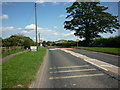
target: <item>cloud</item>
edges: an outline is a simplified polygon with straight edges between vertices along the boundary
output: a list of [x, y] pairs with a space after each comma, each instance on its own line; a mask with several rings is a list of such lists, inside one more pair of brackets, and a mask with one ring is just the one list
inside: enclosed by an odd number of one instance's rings
[[[38, 33], [40, 33], [40, 37], [45, 39], [44, 40], [53, 40], [55, 38], [57, 39], [58, 36], [60, 37], [63, 36], [63, 34], [57, 31], [49, 29], [48, 28], [39, 27], [39, 26], [37, 28]], [[35, 34], [35, 24], [30, 24], [25, 26], [25, 30], [21, 31], [21, 34], [24, 34], [25, 36], [27, 35], [27, 36], [30, 36], [31, 38], [35, 40], [34, 36], [35, 36], [36, 34]], [[57, 28], [56, 26], [55, 28]], [[43, 40], [43, 39], [42, 40]]]
[[[40, 38], [40, 40], [45, 41], [47, 40], [44, 38]], [[36, 43], [36, 37], [33, 37], [33, 39]], [[39, 38], [38, 36], [37, 41], [39, 44]]]
[[0, 2], [0, 4], [3, 4], [1, 5], [6, 4], [7, 4], [7, 2]]
[[76, 32], [69, 32], [71, 33], [62, 34], [65, 36], [75, 35], [73, 34]]
[[55, 35], [59, 35], [60, 34], [56, 32], [52, 33]]
[[40, 3], [41, 4], [45, 2], [45, 0], [39, 0], [37, 1], [36, 2], [36, 3]]
[[[39, 27], [38, 25], [37, 29], [39, 34], [40, 32], [43, 39], [44, 37], [44, 40], [52, 40], [56, 39], [57, 40], [59, 38], [65, 39], [63, 38], [68, 39], [69, 39], [69, 38], [74, 36], [74, 32], [66, 33], [53, 30], [47, 28]], [[30, 36], [34, 36], [35, 34], [35, 24], [30, 24], [25, 26], [25, 30], [21, 32], [21, 34], [28, 35], [29, 33]], [[59, 27], [56, 26], [52, 27], [57, 29]]]
[[[73, 38], [74, 39], [75, 38], [73, 34], [75, 33], [73, 32], [67, 33], [63, 32], [66, 30], [56, 31], [58, 30], [53, 30], [48, 28], [40, 27], [38, 25], [37, 30], [38, 28], [38, 33], [40, 33], [40, 37], [43, 38], [45, 39], [43, 40], [55, 41], [59, 39], [66, 39], [70, 40], [68, 39]], [[10, 33], [8, 34], [7, 35], [7, 36], [11, 34], [11, 35], [14, 34], [18, 33], [29, 37], [34, 40], [36, 40], [34, 38], [36, 34], [35, 29], [35, 24], [30, 24], [28, 25], [27, 25], [23, 28], [17, 27], [19, 28], [14, 27], [14, 26], [0, 27], [0, 30], [6, 31]], [[15, 33], [11, 33], [12, 30], [16, 32]], [[56, 26], [54, 26], [54, 28], [59, 28]]]
[[70, 2], [64, 2], [64, 5], [66, 5], [70, 4]]
[[59, 4], [59, 2], [75, 2], [77, 0], [36, 0], [37, 4], [38, 3], [51, 2], [57, 4]]
[[[35, 30], [35, 26], [36, 28], [35, 24], [29, 24], [31, 25], [26, 25], [25, 28], [25, 30]], [[45, 29], [46, 28], [42, 28], [38, 26], [37, 25], [37, 30], [40, 30], [41, 31]]]
[[0, 16], [1, 19], [8, 19], [10, 17], [6, 14], [2, 14], [4, 15]]
[[29, 34], [31, 32], [24, 30], [20, 33], [24, 35], [25, 34]]
[[25, 29], [30, 30], [34, 30], [35, 28], [35, 24], [31, 24], [26, 26], [25, 25]]
[[22, 30], [22, 28], [17, 28], [18, 30]]
[[62, 14], [58, 16], [62, 18], [63, 17], [67, 17], [67, 15]]
[[[44, 28], [37, 26], [37, 29], [38, 33], [41, 33], [45, 35], [46, 34], [48, 34], [52, 36], [53, 35], [59, 35], [59, 32], [46, 28]], [[24, 34], [30, 34], [31, 32], [31, 34], [35, 32], [35, 24], [29, 24], [31, 25], [26, 25], [25, 28], [25, 30], [20, 33]], [[52, 27], [57, 29], [59, 27], [56, 26]]]
[[38, 27], [38, 32], [43, 33], [41, 34], [46, 34], [50, 36], [57, 35], [61, 34], [60, 33], [56, 31], [50, 29], [44, 28], [42, 28]]
[[59, 5], [59, 2], [55, 1], [51, 2], [55, 5]]
[[68, 0], [68, 2], [75, 2], [77, 0]]
[[22, 30], [22, 28], [16, 28], [12, 26], [7, 26], [9, 27], [1, 27], [0, 29], [3, 31], [16, 30]]
[[58, 27], [56, 26], [52, 27], [55, 29], [58, 29]]

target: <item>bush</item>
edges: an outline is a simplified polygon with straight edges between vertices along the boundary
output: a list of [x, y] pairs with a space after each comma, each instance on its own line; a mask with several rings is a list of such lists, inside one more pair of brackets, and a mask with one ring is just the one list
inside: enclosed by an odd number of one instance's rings
[[29, 37], [17, 35], [11, 35], [13, 36], [8, 37], [10, 38], [2, 39], [2, 46], [4, 47], [17, 46], [25, 46], [23, 47], [28, 48], [32, 45], [35, 45], [35, 42], [31, 39]]
[[120, 47], [120, 36], [114, 36], [116, 37], [104, 38], [100, 38], [92, 40], [89, 46], [100, 47]]

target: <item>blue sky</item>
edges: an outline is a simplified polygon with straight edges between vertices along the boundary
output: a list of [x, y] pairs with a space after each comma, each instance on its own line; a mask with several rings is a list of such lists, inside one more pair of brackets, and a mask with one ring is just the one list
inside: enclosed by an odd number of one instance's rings
[[[65, 19], [66, 13], [66, 7], [70, 6], [72, 3], [73, 2], [69, 3], [62, 2], [56, 3], [51, 2], [47, 3], [46, 2], [44, 3], [38, 3], [37, 6], [38, 30], [41, 34], [41, 38], [42, 40], [51, 41], [55, 41], [63, 39], [70, 40], [74, 40], [78, 37], [76, 37], [72, 34], [75, 32], [67, 30], [66, 29], [65, 31], [63, 27]], [[2, 37], [5, 38], [6, 38], [14, 34], [21, 34], [25, 36], [28, 36], [35, 41], [35, 33], [34, 26], [35, 28], [34, 21], [34, 3], [32, 2], [11, 2], [3, 4], [2, 9], [2, 17], [1, 15], [2, 23]], [[107, 6], [110, 8], [106, 11], [113, 15], [117, 15], [118, 17], [118, 3], [116, 2], [102, 2], [101, 5], [106, 6]], [[109, 33], [105, 34], [100, 34], [104, 37], [108, 37], [118, 35], [118, 32], [116, 32], [112, 34]]]

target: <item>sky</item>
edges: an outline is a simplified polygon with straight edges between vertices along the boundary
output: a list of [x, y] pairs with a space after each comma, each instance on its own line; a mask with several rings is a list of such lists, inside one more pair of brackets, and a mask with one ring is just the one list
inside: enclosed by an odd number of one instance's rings
[[[64, 27], [64, 21], [66, 20], [65, 18], [67, 14], [66, 12], [66, 8], [72, 5], [73, 2], [69, 3], [63, 2], [40, 2], [42, 3], [37, 3], [37, 17], [38, 29], [38, 33], [40, 33], [40, 36], [42, 40], [49, 41], [55, 41], [63, 39], [66, 40], [75, 40], [79, 37], [74, 36], [74, 32], [69, 30], [65, 30]], [[12, 35], [17, 34], [18, 34], [30, 37], [32, 39], [35, 41], [36, 40], [35, 35], [35, 22], [34, 3], [32, 2], [8, 2], [2, 4], [2, 14], [0, 17], [0, 18], [2, 21], [2, 38], [7, 38]], [[113, 15], [118, 16], [118, 3], [116, 2], [101, 2], [101, 5], [109, 7], [107, 8], [109, 9], [105, 12], [108, 12], [112, 14]], [[101, 36], [106, 38], [109, 37], [118, 35], [118, 31], [117, 31], [112, 34], [109, 33], [105, 34], [100, 34]]]

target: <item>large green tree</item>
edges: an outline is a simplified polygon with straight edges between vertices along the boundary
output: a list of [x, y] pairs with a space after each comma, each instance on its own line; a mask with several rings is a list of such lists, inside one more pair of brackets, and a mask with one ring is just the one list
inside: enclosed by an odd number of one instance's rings
[[118, 17], [117, 16], [113, 16], [113, 15], [107, 12], [104, 11], [108, 9], [108, 7], [104, 6], [99, 6], [100, 2], [81, 2], [77, 1], [73, 3], [72, 6], [66, 8], [68, 14], [66, 18], [68, 19], [64, 22], [64, 28], [67, 30], [71, 30], [75, 31], [74, 35], [79, 36], [81, 38], [85, 38], [86, 44], [87, 45], [88, 45], [91, 39], [98, 37], [100, 37], [99, 33], [105, 33], [109, 32], [112, 33], [116, 30], [114, 29], [119, 29], [120, 25], [118, 19]]

